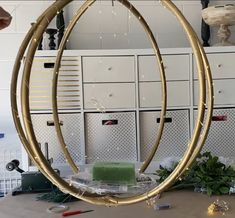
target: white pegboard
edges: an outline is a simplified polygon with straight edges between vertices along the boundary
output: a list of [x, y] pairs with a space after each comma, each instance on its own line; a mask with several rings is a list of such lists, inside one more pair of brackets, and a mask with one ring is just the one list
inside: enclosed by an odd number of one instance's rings
[[[87, 113], [85, 116], [86, 145], [87, 163], [91, 163], [95, 161], [137, 161], [136, 135], [136, 129], [135, 112], [126, 112], [124, 113]], [[117, 122], [115, 124], [111, 122]]]
[[[165, 158], [171, 156], [182, 157], [187, 147], [190, 135], [189, 128], [189, 110], [176, 110], [174, 111], [167, 111], [166, 118], [169, 121], [165, 123], [163, 134], [159, 147], [155, 156], [153, 160], [156, 161], [160, 161]], [[140, 144], [141, 150], [141, 161], [144, 161], [148, 157], [150, 153], [152, 148], [156, 141], [156, 137], [158, 129], [159, 123], [158, 123], [160, 115], [160, 111], [155, 111], [149, 112], [140, 112], [140, 132], [141, 140]]]

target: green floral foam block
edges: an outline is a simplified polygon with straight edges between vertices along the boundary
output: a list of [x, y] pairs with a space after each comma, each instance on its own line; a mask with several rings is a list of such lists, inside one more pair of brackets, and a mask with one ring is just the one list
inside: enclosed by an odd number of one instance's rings
[[96, 162], [93, 167], [93, 171], [92, 172], [94, 181], [100, 181], [109, 183], [122, 184], [134, 185], [136, 182], [135, 169], [135, 165], [131, 163], [119, 162]]

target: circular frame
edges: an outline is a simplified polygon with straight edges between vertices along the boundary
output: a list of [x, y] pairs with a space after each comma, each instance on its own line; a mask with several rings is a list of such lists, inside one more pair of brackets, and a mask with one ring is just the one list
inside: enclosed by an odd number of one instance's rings
[[[158, 131], [156, 135], [156, 141], [148, 157], [144, 162], [140, 169], [140, 172], [144, 172], [149, 165], [153, 158], [159, 146], [160, 142], [163, 132], [165, 120], [167, 103], [167, 87], [166, 83], [165, 72], [163, 62], [160, 51], [154, 36], [150, 28], [145, 20], [139, 12], [135, 8], [130, 2], [122, 0], [117, 0], [121, 3], [135, 16], [142, 25], [145, 31], [149, 38], [154, 50], [160, 72], [161, 83], [162, 101], [160, 120]], [[75, 173], [79, 171], [68, 150], [68, 147], [65, 142], [59, 122], [58, 108], [57, 99], [57, 90], [59, 73], [59, 69], [65, 47], [69, 37], [73, 29], [82, 15], [87, 10], [86, 6], [81, 6], [82, 11], [78, 10], [77, 14], [73, 18], [66, 29], [66, 30], [59, 46], [58, 51], [57, 57], [55, 63], [53, 76], [52, 87], [52, 107], [55, 126], [58, 138], [63, 151], [68, 162]], [[89, 7], [96, 1], [94, 0], [89, 0]]]
[[[192, 141], [189, 145], [182, 160], [173, 172], [163, 183], [146, 193], [132, 197], [120, 198], [108, 196], [100, 197], [92, 197], [82, 196], [80, 191], [66, 182], [58, 176], [46, 161], [36, 142], [36, 138], [34, 134], [29, 109], [29, 92], [28, 88], [32, 63], [32, 57], [34, 56], [38, 42], [44, 31], [45, 27], [48, 23], [57, 13], [60, 10], [72, 0], [56, 1], [48, 10], [37, 24], [33, 26], [27, 35], [21, 47], [22, 48], [17, 55], [20, 59], [17, 59], [15, 64], [13, 77], [14, 79], [11, 90], [16, 91], [16, 81], [18, 77], [18, 73], [20, 64], [19, 64], [22, 59], [25, 50], [32, 35], [32, 39], [32, 40], [28, 49], [22, 82], [21, 96], [22, 98], [22, 110], [23, 120], [25, 127], [25, 132], [24, 132], [19, 118], [16, 101], [16, 92], [11, 93], [13, 117], [17, 127], [17, 130], [24, 145], [30, 156], [46, 176], [63, 191], [90, 203], [102, 205], [120, 205], [136, 203], [147, 199], [167, 189], [175, 180], [179, 174], [183, 172], [188, 164], [199, 139], [203, 121], [205, 109], [205, 93], [204, 68], [205, 63], [202, 58], [198, 40], [194, 32], [189, 29], [185, 29], [188, 35], [194, 51], [195, 56], [197, 60], [197, 65], [199, 70], [200, 94], [200, 100], [198, 117]], [[175, 9], [171, 1], [165, 1], [171, 6], [170, 10], [180, 16], [180, 12]], [[83, 6], [89, 7], [89, 2], [86, 1]], [[125, 3], [129, 4], [127, 0], [120, 1]], [[35, 29], [35, 34], [31, 35]], [[79, 10], [80, 12], [85, 8]]]
[[[207, 105], [208, 103], [207, 116], [204, 125], [202, 123], [200, 124], [204, 126], [204, 129], [200, 137], [200, 139], [190, 159], [185, 167], [184, 171], [183, 171], [178, 175], [177, 179], [179, 179], [186, 170], [191, 166], [202, 149], [206, 139], [209, 132], [209, 128], [211, 124], [211, 121], [213, 113], [214, 98], [213, 83], [212, 76], [210, 68], [209, 63], [204, 50], [197, 36], [197, 35], [189, 23], [185, 18], [180, 11], [175, 5], [170, 3], [170, 2], [162, 0], [162, 4], [168, 9], [173, 12], [173, 13], [181, 24], [183, 25], [187, 33], [189, 39], [194, 37], [197, 41], [197, 46], [199, 51], [202, 58], [205, 74], [205, 78], [207, 82], [208, 90], [208, 100]], [[199, 103], [203, 100], [199, 98]], [[204, 101], [204, 106], [206, 106], [206, 101]]]

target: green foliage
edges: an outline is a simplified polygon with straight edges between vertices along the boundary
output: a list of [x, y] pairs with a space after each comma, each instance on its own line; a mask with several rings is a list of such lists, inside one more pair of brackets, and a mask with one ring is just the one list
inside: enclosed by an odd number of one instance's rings
[[[201, 155], [199, 155], [197, 159], [192, 166], [191, 169], [187, 170], [186, 172], [180, 181], [175, 182], [171, 189], [176, 189], [190, 187], [201, 188], [205, 190], [209, 196], [214, 194], [219, 195], [224, 194], [228, 194], [233, 181], [235, 180], [235, 171], [232, 166], [227, 166], [219, 161], [219, 158], [215, 156], [212, 156], [210, 152], [206, 152]], [[173, 170], [169, 170], [160, 166], [160, 169], [155, 172], [159, 177], [158, 182], [164, 181], [170, 174]]]
[[36, 197], [37, 200], [50, 202], [59, 203], [63, 203], [77, 201], [78, 199], [68, 194], [66, 194], [62, 192], [57, 188], [55, 188], [55, 189], [48, 193], [41, 194]]

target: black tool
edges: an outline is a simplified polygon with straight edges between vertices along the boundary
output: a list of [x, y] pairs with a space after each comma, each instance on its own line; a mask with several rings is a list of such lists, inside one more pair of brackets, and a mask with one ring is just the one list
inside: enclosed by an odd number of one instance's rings
[[6, 165], [6, 169], [9, 171], [11, 171], [16, 170], [17, 172], [22, 173], [25, 171], [23, 170], [20, 168], [19, 169], [19, 164], [20, 164], [19, 160], [13, 159], [15, 160], [13, 160]]

